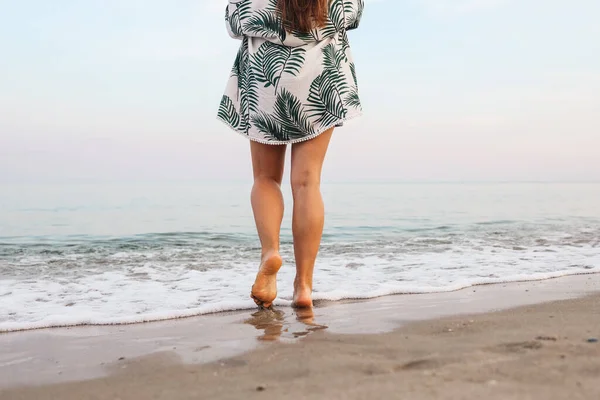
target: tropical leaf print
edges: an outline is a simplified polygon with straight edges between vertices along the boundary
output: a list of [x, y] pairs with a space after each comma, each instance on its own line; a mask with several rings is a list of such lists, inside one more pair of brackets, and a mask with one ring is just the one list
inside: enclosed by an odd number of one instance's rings
[[[346, 12], [346, 25], [348, 30], [357, 29], [363, 14], [364, 8], [364, 0], [344, 0], [344, 5]], [[354, 4], [356, 1], [356, 7]]]
[[239, 129], [241, 121], [240, 116], [235, 107], [232, 101], [228, 96], [224, 95], [221, 101], [218, 113], [218, 117], [229, 124], [235, 129]]
[[[230, 8], [229, 5], [226, 7], [225, 16], [225, 20], [229, 25], [231, 21], [231, 19], [229, 9]], [[233, 31], [233, 28], [232, 29]]]
[[229, 24], [230, 30], [234, 35], [239, 37], [243, 35], [241, 23], [240, 24], [239, 12], [236, 11], [238, 10], [234, 10], [234, 12], [230, 14], [229, 12], [229, 8], [228, 6], [226, 10], [226, 14], [225, 18], [227, 23]]
[[269, 141], [284, 141], [288, 140], [283, 128], [274, 117], [262, 111], [252, 116], [252, 122], [258, 131], [266, 135], [266, 139]]
[[342, 64], [346, 58], [345, 52], [343, 48], [339, 48], [330, 42], [322, 51], [323, 57], [323, 72], [312, 83], [310, 89], [308, 99], [310, 116], [318, 116], [318, 122], [324, 126], [329, 126], [340, 120], [344, 119], [347, 114], [347, 109], [344, 105], [343, 97], [350, 92], [350, 85], [345, 75], [342, 70]]
[[[250, 114], [258, 111], [259, 106], [258, 83], [257, 79], [254, 73], [252, 73], [250, 66], [250, 57], [248, 49], [248, 39], [246, 36], [243, 40], [237, 60], [238, 86], [238, 91], [240, 94], [240, 110], [242, 121], [242, 125], [240, 129], [247, 133], [250, 127]], [[236, 68], [234, 64], [234, 69]]]
[[251, 15], [252, 9], [252, 0], [243, 0], [237, 3], [236, 4], [236, 9], [240, 16], [240, 20], [247, 18]]
[[356, 13], [355, 6], [356, 0], [343, 0], [344, 13], [346, 17], [346, 22], [352, 21], [351, 20], [352, 15]]
[[338, 33], [345, 30], [345, 19], [344, 0], [331, 0], [330, 2], [328, 18], [328, 22], [326, 26], [322, 28], [322, 38], [331, 38], [335, 37]]
[[351, 90], [347, 95], [344, 100], [346, 106], [357, 108], [361, 108], [361, 104], [358, 92], [358, 88], [355, 87], [351, 89]]
[[239, 84], [239, 77], [241, 76], [242, 72], [242, 68], [244, 61], [244, 56], [248, 54], [246, 49], [242, 46], [241, 46], [236, 56], [231, 72], [231, 77], [238, 77], [238, 88], [240, 87]]
[[333, 44], [331, 43], [323, 48], [323, 67], [328, 76], [328, 79], [332, 81], [340, 95], [346, 94], [349, 89], [349, 85], [345, 76], [341, 70], [342, 64], [346, 57], [345, 53], [342, 48], [338, 48]]
[[252, 67], [258, 81], [266, 87], [274, 86], [276, 92], [280, 80], [283, 74], [297, 75], [304, 63], [306, 50], [302, 48], [294, 48], [276, 44], [269, 42], [265, 42], [259, 48], [257, 52], [252, 58]]
[[354, 85], [350, 91], [345, 98], [345, 102], [346, 106], [352, 107], [360, 109], [361, 108], [361, 104], [359, 96], [356, 69], [354, 62], [350, 62], [349, 67], [352, 77]]
[[354, 62], [350, 62], [349, 67], [352, 77], [354, 85], [350, 91], [344, 99], [347, 106], [352, 107], [359, 109], [361, 108], [361, 104], [359, 96], [357, 76], [356, 73], [356, 68]]
[[350, 46], [348, 38], [346, 31], [340, 33], [341, 39], [341, 52], [343, 56], [343, 59], [346, 63], [349, 62], [349, 54]]
[[353, 79], [355, 86], [358, 86], [358, 82], [357, 79], [355, 63], [353, 62], [352, 61], [349, 65], [350, 69]]
[[331, 43], [324, 47], [322, 52], [323, 54], [323, 64], [325, 68], [328, 68], [338, 70], [341, 66], [344, 59], [344, 55], [340, 48], [339, 50], [333, 43]]
[[319, 29], [313, 29], [312, 31], [306, 32], [294, 31], [293, 34], [296, 37], [308, 43], [316, 42], [320, 41]]
[[270, 11], [276, 12], [278, 4], [278, 0], [269, 0], [268, 2], [267, 9]]
[[252, 117], [252, 121], [259, 130], [273, 139], [270, 140], [286, 141], [301, 138], [310, 135], [314, 132], [308, 114], [305, 110], [300, 100], [289, 91], [283, 89], [278, 95], [273, 108], [274, 112], [271, 116], [263, 112], [258, 113]]
[[317, 123], [327, 127], [332, 125], [345, 118], [347, 111], [344, 107], [341, 94], [337, 88], [337, 82], [328, 71], [324, 71], [322, 74], [315, 78], [311, 85], [309, 93], [308, 102], [309, 107], [308, 110], [310, 117], [317, 117]]
[[251, 34], [266, 38], [278, 38], [283, 43], [287, 35], [280, 18], [276, 12], [264, 9], [253, 12], [252, 14], [246, 21], [244, 25], [244, 30], [247, 34]]
[[303, 106], [299, 99], [290, 92], [285, 89], [284, 88], [278, 96], [274, 106], [275, 116], [278, 121], [283, 127], [288, 139], [292, 139], [309, 135], [314, 131], [310, 123], [308, 114], [304, 110]]
[[242, 128], [246, 133], [250, 127], [249, 125], [250, 119], [250, 115], [257, 112], [259, 108], [259, 101], [257, 84], [256, 79], [251, 75], [253, 74], [244, 73], [241, 80], [242, 84], [241, 83], [242, 89], [241, 90], [243, 94], [240, 98], [240, 109], [243, 125], [242, 123]]
[[226, 20], [229, 24], [231, 31], [237, 36], [243, 36], [242, 20], [249, 17], [251, 12], [252, 0], [243, 0], [240, 2], [235, 4], [235, 8], [233, 12], [229, 12], [229, 7], [227, 7], [226, 12]]

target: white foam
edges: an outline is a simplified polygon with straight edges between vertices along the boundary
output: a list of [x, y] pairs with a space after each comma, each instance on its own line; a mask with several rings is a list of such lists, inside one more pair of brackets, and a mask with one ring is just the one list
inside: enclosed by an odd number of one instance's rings
[[361, 300], [394, 295], [409, 295], [439, 293], [450, 292], [461, 290], [471, 287], [495, 284], [499, 284], [521, 282], [527, 282], [540, 281], [575, 275], [587, 275], [600, 273], [600, 268], [584, 269], [577, 271], [558, 271], [554, 273], [542, 273], [530, 275], [516, 275], [507, 278], [485, 279], [478, 279], [468, 282], [459, 283], [441, 288], [421, 287], [412, 287], [408, 286], [404, 287], [381, 289], [367, 293], [361, 294], [339, 291], [315, 295], [313, 297], [314, 300], [336, 301], [347, 300]]
[[0, 327], [0, 332], [5, 332], [29, 330], [56, 327], [64, 327], [88, 325], [118, 325], [142, 323], [184, 318], [220, 312], [249, 309], [256, 305], [251, 301], [243, 302], [224, 302], [191, 309], [166, 311], [149, 313], [133, 316], [126, 316], [110, 318], [106, 317], [92, 317], [75, 313], [72, 315], [54, 315], [46, 317], [34, 322], [25, 323], [21, 322], [13, 322], [3, 323]]
[[[254, 263], [237, 264], [235, 268], [198, 271], [185, 268], [146, 263], [124, 271], [113, 271], [83, 276], [76, 279], [71, 277], [41, 278], [34, 281], [8, 280], [0, 281], [0, 292], [3, 308], [0, 312], [0, 332], [83, 325], [104, 325], [127, 324], [182, 318], [218, 312], [251, 309], [256, 305], [247, 297], [256, 266]], [[397, 294], [417, 294], [455, 291], [476, 285], [541, 280], [576, 274], [600, 273], [600, 249], [563, 249], [558, 253], [544, 253], [523, 257], [528, 252], [519, 252], [518, 263], [515, 252], [505, 251], [493, 256], [479, 252], [426, 253], [409, 256], [388, 254], [364, 256], [329, 256], [322, 261], [315, 277], [314, 300], [366, 299]], [[280, 272], [280, 297], [274, 304], [281, 306], [290, 306], [294, 267], [287, 265]], [[586, 262], [587, 268], [570, 268], [578, 258]], [[131, 272], [148, 274], [145, 279], [139, 279]], [[519, 272], [529, 269], [528, 273]]]

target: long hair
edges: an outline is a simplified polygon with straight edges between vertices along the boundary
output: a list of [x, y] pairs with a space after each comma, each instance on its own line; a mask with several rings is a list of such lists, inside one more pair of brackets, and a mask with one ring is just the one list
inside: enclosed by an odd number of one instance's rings
[[308, 32], [312, 29], [320, 27], [326, 24], [328, 11], [329, 0], [278, 0], [277, 5], [285, 28], [290, 31]]

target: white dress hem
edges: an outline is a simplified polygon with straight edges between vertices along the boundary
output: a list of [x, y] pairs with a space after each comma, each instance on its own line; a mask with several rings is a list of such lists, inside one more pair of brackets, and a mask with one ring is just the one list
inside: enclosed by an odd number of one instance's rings
[[335, 127], [343, 123], [359, 117], [363, 115], [363, 111], [359, 112], [339, 120], [334, 123], [324, 127], [313, 133], [304, 137], [293, 139], [286, 141], [269, 140], [251, 136], [244, 133], [240, 131], [234, 127], [225, 120], [217, 116], [217, 119], [223, 123], [232, 130], [244, 137], [252, 141], [264, 144], [271, 145], [283, 145], [299, 143], [313, 139], [330, 129]]

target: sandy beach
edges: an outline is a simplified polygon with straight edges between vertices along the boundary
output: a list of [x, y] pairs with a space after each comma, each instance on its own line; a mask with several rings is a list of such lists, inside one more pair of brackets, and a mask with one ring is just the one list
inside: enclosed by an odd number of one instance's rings
[[[76, 328], [0, 335], [3, 355], [0, 373], [5, 378], [11, 374], [14, 379], [2, 381], [1, 399], [213, 399], [313, 398], [335, 399], [400, 398], [423, 399], [600, 399], [600, 312], [599, 275], [589, 275], [547, 281], [473, 288], [455, 293], [421, 296], [392, 296], [378, 300], [319, 306], [314, 316], [289, 312], [248, 312], [206, 317], [200, 322], [194, 319], [126, 327], [109, 327], [109, 334], [94, 328]], [[232, 354], [222, 351], [207, 358], [194, 359], [183, 356], [211, 351], [212, 346], [190, 341], [186, 335], [204, 336], [216, 346], [219, 331], [233, 343], [242, 343]], [[69, 379], [75, 370], [87, 370], [93, 364], [101, 364], [102, 374], [88, 379]], [[152, 344], [132, 359], [132, 341], [115, 335], [132, 331], [139, 342]], [[162, 330], [162, 336], [145, 340], [141, 332], [152, 328]], [[353, 324], [360, 325], [358, 334], [341, 333]], [[246, 348], [240, 339], [251, 336], [253, 350]], [[54, 351], [54, 369], [42, 361], [51, 359], [49, 351]], [[412, 315], [402, 302], [419, 311]], [[110, 362], [99, 362], [103, 354], [109, 356]], [[35, 349], [28, 355], [22, 344]], [[117, 352], [110, 351], [124, 344]]]

